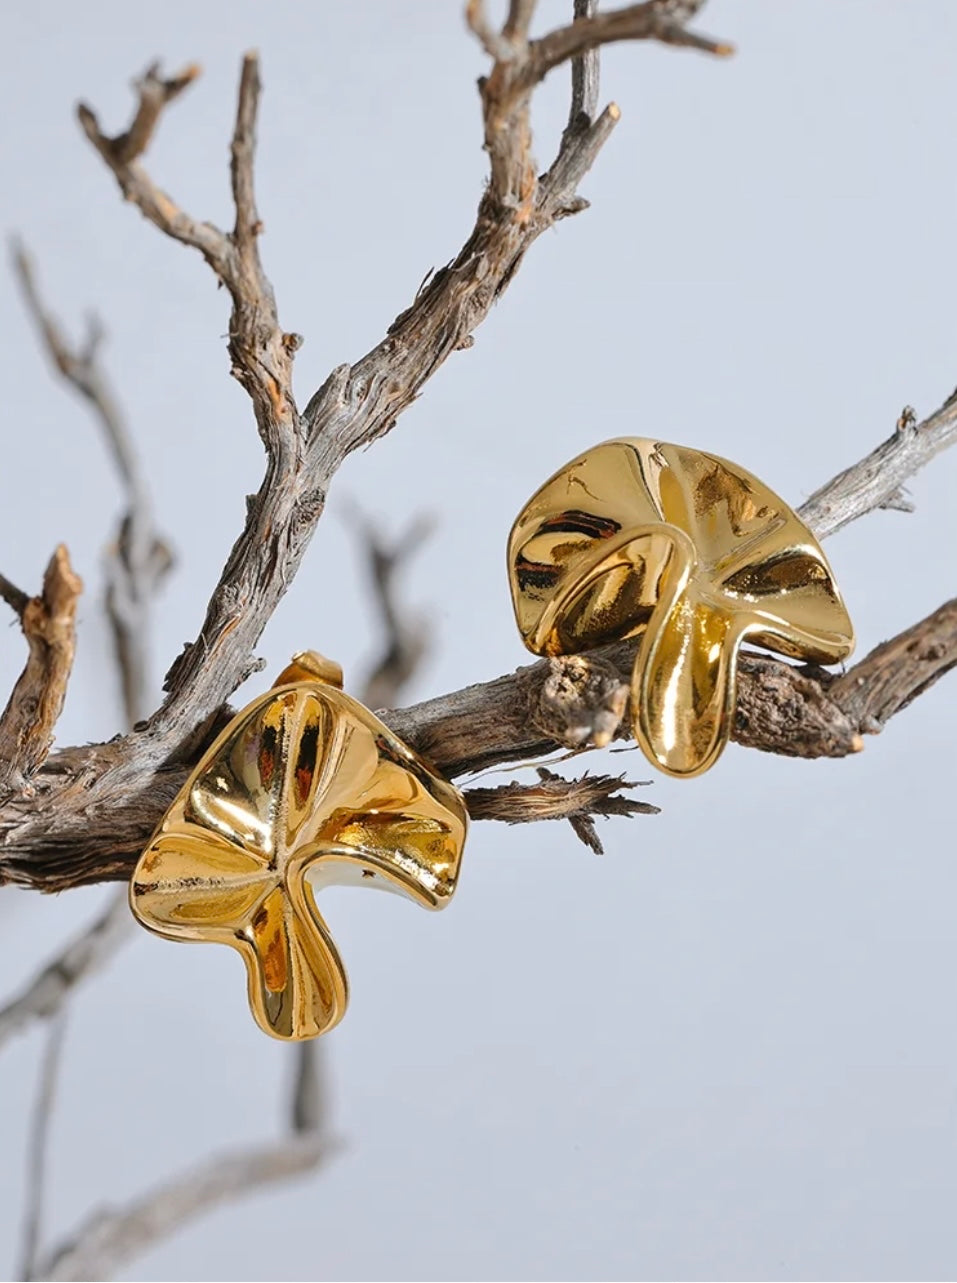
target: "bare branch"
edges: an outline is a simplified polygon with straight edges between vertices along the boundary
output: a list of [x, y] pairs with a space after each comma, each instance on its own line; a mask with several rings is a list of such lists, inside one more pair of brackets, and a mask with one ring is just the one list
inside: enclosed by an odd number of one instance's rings
[[512, 43], [499, 32], [489, 18], [483, 0], [468, 0], [466, 7], [466, 20], [473, 33], [479, 40], [487, 54], [494, 60], [505, 60], [513, 55]]
[[133, 82], [139, 96], [139, 106], [128, 130], [112, 140], [111, 147], [116, 161], [121, 164], [131, 164], [146, 150], [164, 107], [181, 93], [200, 73], [200, 68], [193, 63], [176, 76], [166, 80], [160, 77], [158, 64], [154, 63], [146, 71], [142, 77]]
[[511, 824], [518, 824], [542, 820], [568, 819], [579, 836], [597, 855], [604, 852], [594, 827], [594, 817], [625, 816], [659, 813], [659, 807], [621, 795], [622, 790], [638, 787], [637, 783], [624, 778], [585, 774], [577, 779], [567, 779], [540, 766], [538, 784], [524, 785], [514, 782], [494, 788], [471, 788], [464, 792], [471, 819], [496, 820]]
[[[547, 210], [551, 222], [561, 205], [574, 197], [574, 186], [563, 181], [567, 172], [553, 166], [542, 185], [538, 183], [531, 147], [529, 108], [532, 91], [549, 72], [566, 61], [581, 58], [605, 44], [621, 40], [656, 40], [688, 46], [723, 56], [734, 51], [729, 45], [690, 34], [683, 25], [690, 14], [679, 13], [671, 0], [648, 0], [644, 3], [600, 14], [577, 16], [575, 21], [536, 40], [526, 41], [528, 10], [534, 6], [518, 6], [522, 13], [516, 24], [514, 5], [500, 37], [493, 36], [482, 3], [470, 3], [467, 10], [468, 23], [495, 60], [489, 76], [480, 83], [485, 119], [485, 143], [491, 166], [489, 197], [503, 211], [510, 211], [522, 223], [530, 222]], [[567, 129], [562, 151], [573, 145]], [[619, 118], [616, 108], [607, 115], [611, 124]], [[597, 73], [590, 80], [597, 98]]]
[[28, 1142], [28, 1166], [25, 1193], [26, 1198], [18, 1278], [29, 1280], [39, 1277], [36, 1270], [41, 1241], [50, 1127], [52, 1122], [59, 1071], [66, 1025], [66, 1012], [61, 1010], [51, 1024], [48, 1031]]
[[8, 604], [18, 617], [22, 618], [30, 599], [27, 593], [20, 589], [0, 573], [0, 596]]
[[412, 522], [405, 534], [393, 540], [385, 538], [375, 524], [356, 511], [350, 516], [359, 538], [367, 568], [374, 602], [382, 624], [383, 643], [380, 654], [363, 682], [361, 699], [371, 710], [393, 705], [420, 665], [427, 651], [428, 633], [423, 621], [403, 606], [396, 592], [396, 582], [402, 570], [423, 544], [434, 527], [430, 519], [420, 517]]
[[185, 1224], [221, 1204], [266, 1185], [298, 1177], [334, 1157], [341, 1147], [321, 1134], [307, 1134], [253, 1150], [221, 1154], [179, 1176], [127, 1206], [97, 1212], [78, 1230], [71, 1242], [61, 1245], [42, 1262], [34, 1277], [49, 1280], [108, 1279], [121, 1264]]
[[87, 402], [99, 421], [106, 440], [127, 490], [139, 496], [143, 486], [123, 417], [107, 379], [97, 360], [98, 350], [103, 336], [101, 327], [95, 318], [90, 320], [85, 347], [81, 349], [72, 346], [53, 315], [44, 305], [40, 296], [31, 259], [22, 243], [14, 239], [11, 243], [12, 261], [27, 309], [38, 330], [44, 347], [59, 374]]
[[[364, 681], [360, 698], [366, 706], [373, 709], [396, 702], [424, 657], [427, 649], [427, 635], [419, 620], [408, 616], [395, 590], [397, 577], [404, 566], [412, 559], [432, 530], [432, 521], [420, 516], [397, 538], [389, 540], [366, 515], [354, 508], [348, 513], [367, 563], [371, 590], [381, 621], [384, 638], [382, 652]], [[295, 1133], [315, 1131], [328, 1124], [329, 1087], [324, 1074], [324, 1045], [318, 1040], [303, 1043], [295, 1049], [296, 1065], [292, 1094], [291, 1125]]]
[[[200, 251], [233, 298], [228, 341], [232, 372], [249, 393], [268, 458], [267, 475], [209, 606], [199, 639], [184, 654], [166, 677], [169, 697], [153, 725], [154, 735], [176, 741], [189, 733], [251, 670], [251, 649], [295, 569], [306, 542], [295, 535], [297, 506], [310, 507], [295, 480], [302, 466], [298, 413], [292, 391], [292, 361], [299, 339], [281, 330], [272, 289], [259, 261], [258, 240], [262, 227], [256, 208], [253, 177], [255, 129], [261, 85], [256, 55], [248, 53], [243, 61], [231, 158], [231, 179], [236, 212], [232, 234], [191, 218], [155, 185], [140, 165], [128, 163], [124, 151], [102, 132], [91, 109], [82, 105], [78, 110], [85, 131], [114, 174], [125, 196], [164, 233]], [[247, 606], [260, 595], [261, 570], [267, 563], [276, 569], [261, 615]], [[203, 699], [203, 680], [216, 689], [207, 701]], [[143, 85], [157, 84], [155, 73], [140, 84], [142, 114]], [[175, 81], [187, 84], [195, 72], [193, 68]], [[226, 663], [220, 647], [230, 652]]]
[[802, 517], [821, 538], [834, 533], [850, 522], [878, 508], [902, 506], [901, 487], [937, 455], [957, 441], [957, 391], [933, 414], [918, 424], [912, 410], [901, 415], [894, 433], [864, 459], [842, 472], [814, 493], [799, 510]]
[[329, 1124], [329, 1090], [326, 1072], [326, 1044], [319, 1040], [305, 1041], [294, 1049], [296, 1064], [293, 1089], [291, 1095], [290, 1126], [293, 1135], [314, 1134], [321, 1131]]
[[846, 673], [832, 681], [828, 695], [864, 733], [878, 733], [890, 719], [957, 665], [957, 599], [953, 599], [908, 630], [879, 646]]
[[50, 1020], [56, 1016], [76, 986], [100, 969], [113, 955], [121, 943], [128, 938], [132, 922], [125, 889], [111, 898], [108, 906], [100, 916], [34, 977], [22, 992], [0, 1009], [0, 1048], [13, 1036], [28, 1029], [35, 1021]]
[[[562, 141], [562, 151], [568, 146], [572, 134], [581, 132], [592, 124], [597, 109], [600, 87], [600, 63], [598, 47], [594, 47], [575, 55], [571, 61], [571, 77], [572, 91], [568, 122]], [[576, 21], [593, 17], [598, 10], [598, 0], [574, 0], [574, 17]]]
[[[157, 187], [141, 165], [130, 161], [124, 148], [103, 133], [91, 108], [81, 104], [77, 113], [87, 135], [114, 174], [125, 197], [165, 234], [200, 251], [233, 299], [228, 335], [231, 372], [249, 393], [268, 458], [267, 475], [209, 606], [200, 638], [167, 676], [169, 698], [152, 725], [156, 738], [177, 741], [188, 734], [250, 672], [251, 648], [285, 587], [303, 549], [292, 555], [292, 566], [286, 564], [287, 545], [297, 543], [293, 531], [297, 502], [303, 499], [294, 480], [302, 464], [298, 413], [292, 391], [292, 361], [299, 339], [282, 331], [271, 286], [260, 264], [257, 241], [262, 228], [255, 206], [253, 175], [255, 128], [260, 89], [257, 55], [248, 53], [243, 62], [232, 150], [231, 172], [236, 211], [235, 230], [229, 235], [208, 222], [194, 220]], [[259, 594], [259, 572], [265, 564], [275, 565], [278, 576], [268, 610], [261, 618], [246, 605]], [[197, 74], [192, 68], [173, 82], [159, 82], [155, 70], [139, 83], [140, 105], [130, 133], [143, 113], [143, 93], [159, 83], [185, 85]], [[217, 691], [204, 709], [201, 689], [204, 677]], [[231, 637], [231, 662], [224, 666], [219, 649]], [[152, 128], [167, 97], [152, 103]], [[157, 744], [158, 755], [169, 745]]]
[[[105, 745], [62, 751], [38, 778], [38, 798], [11, 800], [0, 812], [0, 879], [53, 892], [96, 881], [128, 878], [143, 845], [186, 778], [192, 760], [170, 762], [151, 772], [140, 769], [138, 791], [130, 793], [123, 762], [116, 757], [121, 740]], [[745, 651], [739, 659], [738, 702], [733, 738], [746, 746], [797, 757], [842, 757], [859, 751], [877, 716], [865, 701], [884, 683], [885, 667], [898, 653], [879, 648], [850, 671], [836, 693], [834, 675]], [[541, 706], [543, 686], [554, 676], [555, 659], [520, 668], [514, 673], [406, 708], [380, 714], [393, 731], [449, 778], [461, 777], [494, 765], [535, 760], [568, 745], [537, 725], [535, 710]], [[928, 679], [944, 674], [957, 658], [957, 644], [949, 606], [902, 633], [896, 641], [904, 648], [918, 636], [921, 640], [893, 697], [896, 710], [928, 687]], [[621, 684], [629, 679], [637, 643], [625, 643], [573, 658], [576, 662], [616, 668]], [[863, 698], [866, 710], [863, 720], [854, 720]], [[579, 691], [584, 683], [576, 676], [568, 688]], [[627, 719], [618, 727], [617, 738], [626, 736]]]
[[41, 595], [30, 599], [6, 581], [5, 599], [22, 605], [20, 623], [30, 651], [27, 663], [0, 718], [0, 794], [24, 790], [48, 754], [64, 699], [75, 652], [75, 620], [77, 600], [82, 590], [82, 582], [72, 569], [66, 547], [60, 544], [47, 566]]
[[[104, 331], [95, 319], [90, 322], [87, 340], [83, 348], [73, 346], [41, 299], [32, 263], [23, 245], [13, 242], [13, 261], [27, 308], [37, 327], [44, 347], [64, 381], [88, 403], [101, 427], [126, 493], [127, 507], [109, 556], [107, 570], [107, 608], [121, 680], [124, 709], [129, 728], [149, 714], [149, 605], [173, 560], [167, 544], [154, 530], [149, 497], [125, 419], [98, 358]], [[163, 91], [167, 101], [190, 82], [184, 75], [172, 81], [150, 80], [155, 89], [152, 100]]]
[[594, 49], [617, 41], [654, 39], [664, 43], [691, 48], [721, 57], [731, 56], [735, 46], [688, 31], [685, 24], [700, 6], [677, 6], [668, 0], [648, 0], [620, 9], [576, 18], [573, 23], [531, 43], [527, 63], [522, 76], [522, 85], [533, 86], [558, 65]]
[[527, 39], [529, 30], [537, 5], [537, 0], [510, 0], [508, 14], [503, 29], [502, 36], [514, 46], [519, 49]]

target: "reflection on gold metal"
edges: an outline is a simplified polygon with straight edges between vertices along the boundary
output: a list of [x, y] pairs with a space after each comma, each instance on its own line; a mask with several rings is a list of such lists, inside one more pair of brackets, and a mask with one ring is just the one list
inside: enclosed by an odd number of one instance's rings
[[433, 773], [366, 708], [325, 681], [323, 673], [335, 680], [337, 665], [311, 652], [295, 657], [280, 686], [254, 700], [230, 722], [191, 775], [138, 862], [130, 887], [131, 910], [144, 926], [165, 938], [222, 942], [238, 950], [247, 966], [249, 1003], [260, 1028], [279, 1039], [310, 1039], [332, 1028], [345, 1014], [348, 981], [338, 951], [316, 906], [314, 893], [330, 884], [353, 884], [400, 892], [427, 908], [443, 908], [455, 890], [468, 818], [460, 792]]
[[838, 662], [853, 650], [853, 628], [823, 552], [808, 528], [778, 496], [745, 470], [710, 454], [648, 439], [626, 438], [599, 444], [558, 471], [531, 499], [513, 525], [508, 550], [510, 582], [517, 623], [527, 648], [538, 654], [563, 655], [642, 635], [630, 685], [634, 736], [652, 762], [674, 776], [698, 775], [714, 763], [729, 738], [734, 711], [736, 654], [745, 640], [787, 656], [822, 663]]

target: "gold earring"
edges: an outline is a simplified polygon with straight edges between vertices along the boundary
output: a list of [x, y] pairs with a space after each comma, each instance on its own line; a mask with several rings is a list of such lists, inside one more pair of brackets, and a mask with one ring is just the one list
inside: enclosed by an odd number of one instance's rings
[[567, 464], [539, 489], [515, 520], [507, 547], [510, 583], [517, 624], [527, 648], [541, 655], [571, 654], [641, 635], [631, 683], [633, 734], [650, 760], [671, 776], [696, 776], [714, 764], [729, 738], [734, 714], [736, 654], [744, 640], [790, 657], [828, 664], [844, 659], [853, 649], [853, 628], [826, 558], [815, 537], [789, 506], [754, 476], [727, 461], [700, 451], [641, 438], [625, 438], [602, 443]]
[[217, 941], [237, 949], [247, 966], [249, 1007], [261, 1029], [277, 1038], [301, 1041], [327, 1032], [343, 1017], [348, 995], [346, 974], [335, 945], [315, 904], [314, 893], [329, 884], [354, 884], [400, 892], [427, 908], [442, 909], [455, 891], [468, 817], [461, 793], [438, 776], [367, 709], [341, 691], [341, 668], [313, 652], [304, 652], [280, 676], [275, 686], [236, 715], [201, 759], [138, 861], [130, 886], [130, 904], [135, 917], [150, 930], [168, 939]]

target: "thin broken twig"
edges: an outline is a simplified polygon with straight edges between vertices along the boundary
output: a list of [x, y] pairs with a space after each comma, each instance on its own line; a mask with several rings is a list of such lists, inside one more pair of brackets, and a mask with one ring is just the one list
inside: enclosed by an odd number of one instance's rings
[[28, 1163], [25, 1187], [25, 1208], [18, 1279], [31, 1280], [38, 1278], [37, 1265], [42, 1240], [43, 1218], [50, 1129], [52, 1121], [66, 1026], [67, 1012], [61, 1008], [54, 1017], [48, 1030], [28, 1144]]

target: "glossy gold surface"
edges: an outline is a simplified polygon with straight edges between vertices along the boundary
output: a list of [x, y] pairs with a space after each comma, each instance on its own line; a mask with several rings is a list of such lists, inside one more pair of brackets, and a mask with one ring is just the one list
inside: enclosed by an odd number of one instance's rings
[[632, 675], [631, 700], [634, 735], [650, 760], [672, 776], [694, 776], [713, 765], [729, 738], [734, 711], [736, 654], [744, 640], [790, 657], [831, 664], [848, 656], [853, 648], [853, 628], [824, 553], [804, 523], [773, 491], [740, 467], [710, 454], [649, 439], [625, 438], [602, 443], [570, 462], [541, 487], [516, 519], [508, 545], [509, 575], [516, 620], [526, 646], [538, 655], [572, 654], [640, 634], [642, 638]]
[[[169, 939], [220, 942], [239, 951], [247, 967], [249, 1004], [260, 1028], [279, 1039], [302, 1040], [327, 1032], [342, 1018], [347, 1002], [347, 979], [338, 951], [316, 906], [315, 893], [330, 884], [351, 884], [396, 891], [431, 909], [442, 908], [454, 893], [468, 819], [458, 790], [434, 774], [367, 709], [331, 685], [314, 677], [278, 687], [254, 700], [230, 722], [193, 772], [138, 862], [129, 891], [133, 914], [150, 930]], [[283, 674], [334, 673], [332, 662], [306, 652]]]

